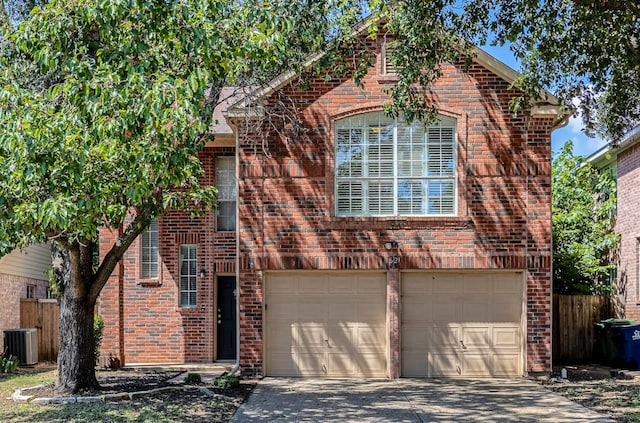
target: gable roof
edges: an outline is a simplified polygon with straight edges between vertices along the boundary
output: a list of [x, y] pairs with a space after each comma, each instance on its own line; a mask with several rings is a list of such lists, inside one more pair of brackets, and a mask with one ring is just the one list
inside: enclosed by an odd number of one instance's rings
[[[281, 74], [269, 82], [257, 88], [241, 99], [224, 110], [223, 115], [228, 118], [234, 118], [260, 116], [263, 112], [262, 107], [252, 106], [256, 99], [261, 99], [267, 97], [294, 80], [299, 73], [295, 71], [289, 71]], [[561, 126], [566, 125], [566, 119], [573, 114], [572, 110], [562, 110], [560, 100], [548, 90], [540, 89], [540, 96], [541, 100], [532, 107], [531, 114], [536, 117], [558, 116], [558, 122], [562, 122]], [[474, 54], [473, 61], [489, 70], [510, 84], [514, 83], [520, 75], [519, 73], [504, 63], [474, 45], [472, 50]], [[370, 20], [365, 20], [355, 26], [352, 35], [364, 35], [372, 24]], [[311, 56], [303, 64], [303, 69], [309, 69], [326, 54], [322, 52]]]

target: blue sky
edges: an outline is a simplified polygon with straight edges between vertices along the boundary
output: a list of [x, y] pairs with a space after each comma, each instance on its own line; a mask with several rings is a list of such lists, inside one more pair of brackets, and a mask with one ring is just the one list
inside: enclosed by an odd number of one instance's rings
[[[583, 126], [580, 118], [573, 116], [565, 127], [555, 130], [552, 134], [552, 148], [554, 153], [559, 150], [566, 141], [572, 140], [574, 145], [573, 152], [577, 155], [588, 156], [602, 147], [607, 143], [599, 139], [589, 138], [582, 132]], [[482, 49], [515, 70], [519, 70], [520, 66], [510, 50], [505, 46], [501, 47], [483, 46]]]

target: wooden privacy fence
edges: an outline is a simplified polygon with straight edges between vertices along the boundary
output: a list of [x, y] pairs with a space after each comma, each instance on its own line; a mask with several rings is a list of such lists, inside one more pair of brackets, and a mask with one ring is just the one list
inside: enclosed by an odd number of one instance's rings
[[562, 363], [581, 363], [594, 362], [594, 324], [602, 320], [613, 317], [613, 309], [610, 297], [590, 295], [563, 295], [553, 294], [553, 360]]
[[38, 336], [38, 361], [42, 362], [46, 361], [51, 362], [56, 362], [59, 348], [59, 324], [60, 308], [57, 300], [37, 299], [21, 299], [20, 310], [20, 324], [21, 328], [36, 328]]

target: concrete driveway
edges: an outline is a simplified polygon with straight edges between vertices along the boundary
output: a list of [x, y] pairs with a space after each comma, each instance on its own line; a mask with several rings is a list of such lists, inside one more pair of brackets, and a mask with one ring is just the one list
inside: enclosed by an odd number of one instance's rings
[[248, 401], [239, 408], [231, 422], [451, 422], [610, 422], [614, 421], [560, 397], [527, 379], [512, 380], [490, 379], [457, 380], [447, 379], [322, 379], [266, 378], [259, 382]]

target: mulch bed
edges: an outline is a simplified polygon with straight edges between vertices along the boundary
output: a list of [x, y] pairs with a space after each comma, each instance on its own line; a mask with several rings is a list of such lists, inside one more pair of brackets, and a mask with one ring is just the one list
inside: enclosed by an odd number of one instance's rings
[[[171, 379], [183, 372], [177, 371], [117, 370], [101, 370], [96, 372], [96, 376], [101, 386], [99, 390], [84, 391], [74, 395], [57, 393], [53, 384], [24, 392], [27, 395], [32, 395], [36, 398], [40, 397], [53, 398], [80, 396], [100, 396], [110, 394], [146, 391], [169, 386], [185, 388], [177, 390], [169, 390], [137, 397], [131, 400], [124, 400], [134, 407], [148, 407], [154, 410], [170, 414], [176, 410], [180, 410], [180, 420], [184, 422], [191, 422], [212, 421], [221, 422], [228, 421], [240, 405], [244, 402], [255, 386], [256, 382], [252, 380], [241, 380], [239, 387], [222, 388], [203, 383], [186, 385], [181, 383], [168, 383]], [[199, 388], [206, 388], [207, 392]]]

